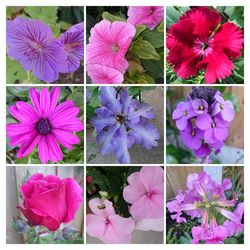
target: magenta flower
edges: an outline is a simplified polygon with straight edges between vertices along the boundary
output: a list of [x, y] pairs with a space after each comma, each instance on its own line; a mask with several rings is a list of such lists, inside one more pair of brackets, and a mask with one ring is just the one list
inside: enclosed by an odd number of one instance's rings
[[131, 204], [130, 213], [135, 221], [139, 221], [144, 219], [148, 219], [152, 218], [155, 219], [163, 217], [164, 206], [163, 202], [164, 198], [164, 170], [160, 167], [142, 167], [140, 172], [136, 172], [130, 175], [127, 180], [129, 185], [125, 187], [123, 191], [123, 196], [125, 201]]
[[187, 102], [179, 102], [177, 105], [177, 106], [173, 113], [172, 118], [172, 119], [176, 120], [176, 125], [179, 130], [184, 130], [186, 127], [189, 119], [195, 116], [195, 112], [193, 111], [191, 103]]
[[83, 22], [73, 25], [73, 26], [65, 32], [57, 39], [57, 43], [62, 47], [63, 47], [67, 55], [66, 64], [67, 62], [67, 67], [64, 73], [68, 73], [72, 72], [76, 70], [80, 67], [80, 62], [83, 58], [84, 52], [84, 24]]
[[[112, 23], [106, 20], [102, 20], [101, 22], [97, 24], [91, 29], [91, 33], [87, 47], [87, 65], [95, 64], [100, 65], [106, 66], [114, 69], [118, 71], [123, 75], [128, 67], [128, 63], [125, 57], [129, 47], [135, 34], [136, 30], [131, 24], [125, 22], [117, 21]], [[116, 75], [112, 69], [105, 68], [106, 72], [111, 72], [112, 76]], [[99, 79], [99, 81], [103, 82], [107, 80], [106, 78], [102, 79]], [[92, 77], [92, 72], [90, 70], [90, 77]], [[99, 83], [98, 81], [93, 83]], [[121, 80], [121, 78], [118, 79]]]
[[108, 66], [97, 64], [88, 64], [87, 66], [87, 70], [88, 74], [91, 78], [94, 83], [103, 84], [118, 84], [123, 82], [124, 78], [122, 73], [118, 70], [114, 68]]
[[[239, 203], [236, 209], [232, 213], [232, 209], [236, 206], [236, 197], [229, 201], [224, 192], [232, 188], [232, 184], [230, 179], [224, 179], [221, 184], [216, 183], [211, 177], [204, 172], [200, 172], [199, 174], [195, 173], [188, 176], [186, 184], [187, 188], [185, 192], [179, 191], [175, 199], [167, 203], [167, 207], [171, 214], [171, 218], [179, 223], [186, 222], [186, 219], [181, 215], [185, 213], [193, 218], [200, 218], [201, 225], [193, 228], [192, 231], [193, 239], [193, 243], [200, 243], [200, 241], [205, 241], [205, 243], [222, 243], [228, 236], [232, 236], [233, 234], [237, 234], [243, 230], [243, 226], [241, 222], [243, 213], [243, 203]], [[226, 219], [223, 225], [219, 225], [217, 220], [218, 214]]]
[[93, 214], [88, 214], [86, 217], [86, 228], [87, 234], [93, 237], [96, 237], [105, 243], [114, 244], [129, 243], [131, 239], [131, 235], [135, 227], [134, 222], [131, 218], [125, 218], [118, 215], [116, 213], [111, 202], [107, 200], [103, 200], [98, 198], [94, 198], [89, 201], [89, 206]]
[[201, 70], [205, 70], [205, 83], [215, 83], [217, 80], [225, 78], [232, 74], [234, 67], [232, 59], [236, 59], [240, 57], [244, 39], [242, 30], [237, 26], [234, 23], [228, 22], [221, 23], [222, 19], [219, 13], [215, 10], [205, 7], [199, 7], [197, 8], [193, 8], [181, 16], [178, 22], [170, 26], [167, 32], [167, 47], [169, 51], [167, 58], [168, 62], [172, 65], [174, 70], [178, 76], [184, 79], [194, 76]]
[[67, 56], [63, 48], [57, 44], [53, 37], [52, 31], [49, 26], [38, 20], [34, 20], [26, 19], [21, 17], [17, 17], [12, 21], [7, 21], [6, 33], [7, 45], [7, 52], [10, 57], [18, 61], [21, 65], [26, 71], [32, 71], [37, 78], [46, 82], [52, 82], [58, 79], [58, 72], [64, 72], [66, 68], [66, 60]]
[[164, 7], [162, 6], [133, 6], [129, 7], [127, 15], [128, 15], [128, 20], [127, 18], [128, 23], [130, 23], [135, 26], [141, 25], [145, 25], [151, 30], [153, 30], [164, 18]]
[[38, 154], [42, 163], [47, 163], [48, 161], [55, 162], [62, 160], [63, 156], [60, 146], [61, 145], [69, 150], [72, 150], [74, 144], [78, 144], [81, 140], [72, 132], [77, 132], [83, 130], [83, 124], [80, 118], [76, 117], [79, 112], [79, 108], [75, 107], [73, 100], [68, 100], [56, 106], [60, 95], [60, 87], [53, 87], [50, 93], [46, 87], [42, 87], [40, 93], [34, 88], [30, 88], [30, 92], [29, 92], [32, 105], [26, 102], [19, 101], [14, 105], [9, 106], [9, 113], [19, 122], [7, 124], [7, 137], [10, 139], [9, 144], [14, 147], [18, 146], [20, 147], [17, 153], [17, 158], [22, 158], [28, 156], [35, 148], [38, 144]]

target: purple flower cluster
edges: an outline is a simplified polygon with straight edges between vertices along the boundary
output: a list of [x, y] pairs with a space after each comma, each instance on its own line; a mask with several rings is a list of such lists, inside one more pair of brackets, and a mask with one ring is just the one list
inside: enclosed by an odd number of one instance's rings
[[99, 99], [102, 107], [95, 109], [96, 116], [92, 121], [97, 133], [96, 139], [98, 144], [101, 145], [101, 154], [106, 155], [115, 152], [118, 163], [130, 163], [130, 157], [128, 149], [135, 144], [139, 144], [143, 146], [147, 149], [151, 149], [153, 146], [157, 146], [157, 141], [160, 136], [154, 124], [149, 121], [150, 119], [154, 119], [155, 117], [154, 111], [150, 105], [140, 102], [129, 95], [127, 90], [123, 88], [117, 89], [113, 87], [104, 86], [99, 88]]
[[187, 97], [185, 102], [179, 102], [172, 115], [172, 119], [176, 120], [176, 125], [179, 130], [183, 142], [188, 148], [192, 149], [197, 157], [202, 158], [207, 156], [214, 150], [217, 154], [223, 146], [228, 134], [228, 128], [235, 116], [235, 113], [233, 105], [231, 101], [223, 99], [221, 92], [211, 87], [193, 87], [192, 91]]
[[[231, 200], [226, 198], [225, 191], [232, 188], [232, 183], [230, 179], [224, 179], [222, 183], [218, 184], [208, 175], [204, 172], [200, 172], [199, 174], [195, 173], [188, 176], [186, 185], [187, 187], [186, 191], [179, 190], [175, 199], [167, 203], [167, 207], [170, 213], [172, 213], [171, 218], [179, 223], [186, 223], [186, 218], [182, 216], [184, 212], [193, 218], [200, 218], [201, 225], [192, 228], [193, 243], [199, 243], [203, 241], [206, 243], [223, 243], [226, 238], [230, 236], [236, 235], [242, 232], [245, 226], [241, 223], [244, 210], [244, 205], [242, 201], [236, 205], [237, 201], [236, 197]], [[224, 220], [219, 220], [217, 219], [223, 215]]]
[[7, 52], [10, 57], [18, 61], [26, 71], [31, 71], [34, 73], [35, 77], [49, 83], [58, 79], [59, 73], [69, 73], [78, 69], [80, 65], [80, 60], [83, 59], [84, 45], [84, 32], [83, 23], [76, 24], [63, 34], [58, 39], [54, 39], [52, 31], [48, 25], [38, 20], [27, 19], [22, 17], [17, 17], [12, 21], [7, 21], [6, 32], [7, 48]]

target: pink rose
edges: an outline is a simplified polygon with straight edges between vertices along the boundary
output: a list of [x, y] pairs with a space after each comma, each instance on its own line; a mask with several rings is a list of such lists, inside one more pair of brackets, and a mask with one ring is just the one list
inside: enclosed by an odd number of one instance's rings
[[129, 243], [131, 239], [131, 234], [135, 227], [134, 221], [130, 218], [125, 218], [118, 215], [116, 213], [111, 202], [107, 200], [102, 200], [98, 198], [94, 198], [89, 201], [89, 206], [93, 214], [88, 214], [86, 218], [86, 231], [90, 236], [95, 237], [99, 239], [105, 243], [112, 243], [116, 244], [121, 243]]
[[142, 167], [140, 172], [136, 172], [130, 175], [127, 180], [129, 185], [124, 188], [123, 192], [123, 196], [125, 201], [131, 204], [130, 213], [135, 221], [139, 221], [145, 219], [151, 219], [151, 218], [155, 219], [162, 218], [164, 213], [164, 170], [160, 167]]
[[72, 178], [61, 179], [54, 175], [43, 176], [43, 174], [38, 173], [31, 176], [26, 183], [21, 186], [20, 190], [22, 194], [23, 204], [17, 207], [32, 225], [41, 225], [46, 227], [53, 232], [59, 228], [61, 223], [67, 223], [74, 219], [74, 216], [82, 202], [82, 189], [78, 183]]

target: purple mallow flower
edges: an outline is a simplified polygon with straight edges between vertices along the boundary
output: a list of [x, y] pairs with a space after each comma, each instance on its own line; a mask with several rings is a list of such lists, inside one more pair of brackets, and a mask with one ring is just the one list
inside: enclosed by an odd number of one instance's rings
[[67, 67], [65, 71], [65, 73], [69, 73], [74, 71], [78, 69], [80, 66], [80, 62], [83, 58], [84, 52], [84, 23], [82, 22], [77, 24], [73, 26], [59, 37], [57, 40], [58, 44], [63, 47], [66, 52], [67, 56], [66, 63], [67, 61]]
[[160, 137], [160, 136], [154, 124], [150, 122], [150, 119], [154, 119], [155, 115], [152, 107], [148, 104], [142, 103], [128, 95], [128, 91], [124, 89], [115, 90], [117, 88], [105, 86], [99, 88], [99, 99], [102, 107], [95, 109], [96, 116], [92, 121], [97, 133], [97, 143], [102, 146], [100, 152], [104, 155], [115, 153], [118, 163], [130, 163], [130, 157], [128, 149], [135, 144], [139, 144], [143, 146], [147, 149], [150, 149], [154, 146], [158, 145], [157, 141]]
[[[224, 179], [221, 184], [216, 183], [211, 177], [204, 172], [200, 172], [199, 174], [195, 173], [188, 176], [186, 185], [187, 187], [186, 191], [179, 190], [175, 199], [167, 203], [167, 208], [171, 214], [171, 218], [178, 223], [186, 223], [186, 218], [181, 216], [185, 213], [193, 218], [200, 218], [200, 225], [192, 228], [193, 243], [197, 243], [204, 242], [209, 244], [216, 243], [223, 243], [227, 237], [241, 233], [245, 227], [241, 222], [244, 210], [244, 202], [238, 203], [236, 207], [237, 200], [236, 197], [230, 200], [226, 198], [225, 192], [233, 187], [230, 179]], [[225, 218], [220, 225], [217, 219], [219, 214]]]
[[57, 40], [53, 36], [51, 28], [46, 24], [39, 20], [28, 19], [21, 17], [17, 17], [12, 21], [7, 21], [6, 28], [7, 54], [12, 58], [19, 62], [26, 71], [32, 71], [36, 78], [49, 83], [58, 79], [60, 73], [66, 73], [71, 72], [77, 69], [83, 56], [83, 23], [78, 24], [73, 26], [67, 31]]
[[176, 121], [176, 125], [180, 132], [183, 143], [189, 148], [193, 150], [195, 155], [199, 158], [207, 157], [212, 152], [218, 153], [223, 146], [225, 141], [228, 136], [228, 129], [232, 120], [234, 119], [235, 113], [233, 105], [229, 100], [225, 101], [219, 91], [210, 87], [193, 87], [185, 102], [179, 102], [176, 108], [173, 112], [172, 118]]

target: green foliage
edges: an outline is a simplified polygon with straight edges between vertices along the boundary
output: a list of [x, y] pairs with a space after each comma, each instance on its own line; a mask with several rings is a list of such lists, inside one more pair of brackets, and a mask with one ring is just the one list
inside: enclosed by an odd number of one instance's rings
[[[60, 95], [59, 102], [60, 103], [66, 100], [73, 100], [75, 104], [80, 110], [78, 116], [83, 122], [84, 118], [83, 116], [84, 114], [84, 102], [83, 87], [61, 87], [60, 91]], [[84, 153], [83, 151], [84, 145], [83, 147], [83, 143], [84, 132], [77, 132], [76, 134], [80, 139], [81, 137], [81, 141], [78, 145], [74, 145], [71, 151], [63, 147], [61, 147], [64, 156], [63, 161], [57, 162], [63, 164], [83, 163], [83, 157]], [[18, 147], [10, 147], [7, 140], [6, 151], [6, 155], [7, 159], [6, 159], [8, 163], [27, 164], [41, 164], [37, 151], [37, 147], [33, 150], [31, 154], [24, 158], [18, 159], [16, 157]], [[29, 87], [14, 87], [10, 86], [12, 87], [7, 87], [6, 95], [6, 99], [7, 107], [14, 104], [18, 101], [22, 101], [31, 103], [29, 96]], [[7, 123], [16, 123], [17, 121], [12, 117], [7, 109], [7, 113], [6, 117]], [[37, 87], [38, 90], [42, 87]]]
[[[222, 23], [227, 22], [227, 21], [232, 22], [238, 26], [242, 29], [244, 28], [244, 6], [218, 6], [215, 10], [219, 11], [222, 17]], [[183, 79], [177, 76], [173, 69], [172, 65], [166, 62], [166, 79], [167, 83], [172, 84], [205, 84], [204, 75], [204, 71], [200, 70], [195, 76], [187, 79]], [[242, 57], [237, 59], [233, 60], [234, 68], [231, 75], [224, 79], [220, 80], [216, 83], [223, 84], [244, 84], [244, 48], [242, 51]], [[182, 7], [172, 6], [166, 6], [166, 28], [168, 29], [171, 25], [175, 23], [179, 20], [180, 16], [191, 8], [186, 6]]]

